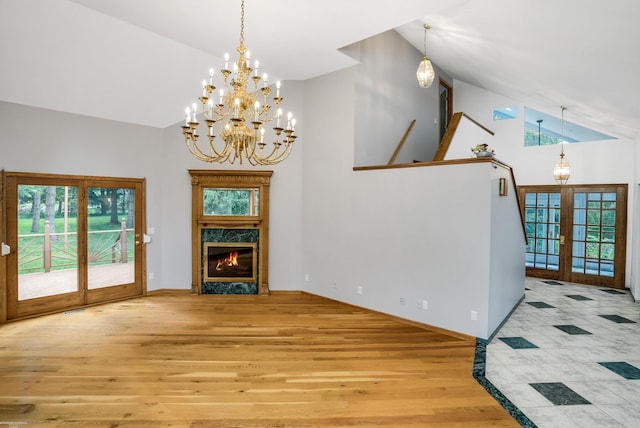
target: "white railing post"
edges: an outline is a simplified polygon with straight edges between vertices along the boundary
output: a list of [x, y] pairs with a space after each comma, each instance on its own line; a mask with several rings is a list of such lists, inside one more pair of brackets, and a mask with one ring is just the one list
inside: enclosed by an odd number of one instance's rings
[[127, 242], [126, 225], [126, 221], [124, 218], [121, 223], [120, 239], [121, 253], [121, 263], [127, 263], [128, 259], [127, 252]]
[[51, 242], [50, 225], [48, 220], [45, 220], [45, 229], [43, 239], [43, 266], [45, 272], [50, 272], [51, 268]]

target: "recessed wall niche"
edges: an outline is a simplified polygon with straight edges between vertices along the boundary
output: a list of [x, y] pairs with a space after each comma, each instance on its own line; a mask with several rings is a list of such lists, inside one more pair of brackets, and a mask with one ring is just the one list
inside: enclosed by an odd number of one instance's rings
[[192, 186], [192, 294], [269, 294], [268, 275], [269, 190], [272, 171], [190, 170]]

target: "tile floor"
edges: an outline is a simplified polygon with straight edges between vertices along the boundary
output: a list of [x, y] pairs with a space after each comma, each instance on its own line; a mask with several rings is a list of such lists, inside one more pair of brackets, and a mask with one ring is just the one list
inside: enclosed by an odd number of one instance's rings
[[524, 426], [573, 428], [640, 427], [640, 303], [635, 303], [629, 292], [598, 287], [526, 278], [525, 298], [486, 346], [485, 376], [522, 414], [513, 416]]

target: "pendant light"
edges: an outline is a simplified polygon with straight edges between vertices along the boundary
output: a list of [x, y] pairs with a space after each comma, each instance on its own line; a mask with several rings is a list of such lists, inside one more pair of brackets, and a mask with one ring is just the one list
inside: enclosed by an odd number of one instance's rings
[[429, 88], [433, 82], [435, 77], [435, 73], [432, 65], [426, 53], [426, 38], [427, 30], [431, 28], [428, 24], [424, 24], [424, 56], [418, 67], [416, 74], [420, 87], [425, 88]]
[[564, 112], [567, 108], [563, 106], [561, 108], [561, 142], [560, 140], [561, 150], [560, 157], [556, 163], [555, 163], [553, 171], [555, 180], [557, 184], [566, 184], [570, 176], [570, 166], [569, 162], [565, 159], [564, 148]]

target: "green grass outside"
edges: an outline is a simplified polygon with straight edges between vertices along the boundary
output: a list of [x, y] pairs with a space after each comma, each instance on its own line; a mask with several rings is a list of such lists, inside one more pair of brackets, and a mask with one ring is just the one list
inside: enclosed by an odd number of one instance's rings
[[[110, 215], [106, 215], [102, 216], [89, 216], [89, 231], [108, 230], [120, 230], [120, 224], [116, 225], [110, 223]], [[31, 234], [32, 218], [18, 218], [18, 235], [26, 235]], [[55, 217], [55, 229], [57, 233], [64, 233], [64, 217]], [[77, 217], [68, 217], [68, 232], [77, 232]], [[39, 233], [44, 233], [45, 219], [41, 216], [40, 223]], [[121, 219], [126, 216], [123, 214], [118, 217]]]
[[[19, 268], [19, 273], [39, 272], [43, 271], [43, 237], [45, 220], [41, 219], [39, 233], [31, 233], [32, 218], [20, 218], [18, 222], [19, 246], [20, 251]], [[97, 259], [89, 265], [110, 263], [109, 244], [115, 240], [120, 232], [120, 225], [110, 224], [110, 215], [89, 217], [89, 231], [114, 231], [95, 239], [90, 239], [88, 251], [90, 261], [94, 254]], [[67, 232], [70, 233], [67, 246], [62, 236], [58, 236], [57, 240], [52, 241], [52, 270], [75, 268], [77, 264], [77, 219], [69, 217], [68, 222]], [[56, 234], [64, 233], [64, 218], [55, 218]], [[128, 230], [129, 252], [129, 260], [133, 257], [132, 245], [133, 237], [133, 232]], [[106, 245], [104, 239], [108, 241]]]

